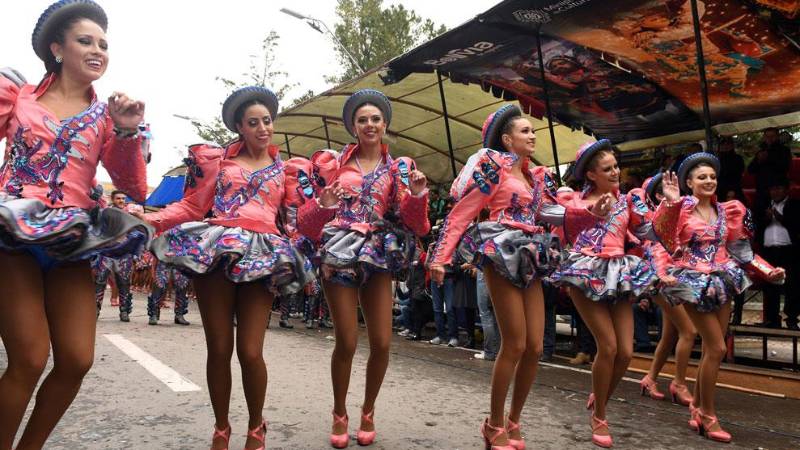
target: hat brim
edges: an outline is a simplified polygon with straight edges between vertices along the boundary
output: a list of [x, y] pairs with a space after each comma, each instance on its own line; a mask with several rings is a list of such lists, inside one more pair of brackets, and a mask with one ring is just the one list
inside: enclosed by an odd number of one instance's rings
[[234, 92], [225, 100], [222, 110], [222, 120], [226, 127], [232, 132], [237, 133], [238, 131], [236, 127], [235, 114], [240, 106], [252, 100], [257, 100], [266, 106], [273, 121], [276, 119], [279, 104], [277, 96], [271, 90], [261, 87], [245, 87]]
[[96, 17], [100, 19], [100, 23], [98, 23], [103, 30], [107, 30], [107, 17], [105, 11], [95, 2], [88, 0], [68, 0], [54, 3], [43, 12], [39, 18], [32, 34], [32, 45], [35, 53], [42, 61], [46, 61], [52, 57], [49, 47], [51, 42], [50, 36], [59, 28], [64, 21], [72, 17], [81, 16]]
[[343, 108], [342, 116], [345, 128], [351, 136], [356, 137], [354, 126], [354, 116], [356, 111], [365, 104], [369, 103], [377, 106], [381, 111], [388, 128], [392, 118], [392, 109], [388, 98], [382, 93], [371, 89], [357, 91], [348, 98]]
[[575, 163], [575, 168], [573, 174], [574, 178], [579, 181], [583, 181], [585, 177], [585, 172], [588, 162], [599, 152], [605, 150], [612, 150], [612, 145], [610, 141], [605, 138], [593, 143], [585, 149]]
[[663, 173], [658, 173], [650, 179], [646, 187], [645, 191], [648, 198], [653, 204], [657, 204], [656, 195], [658, 190], [662, 183]]
[[688, 176], [693, 168], [702, 163], [706, 163], [712, 166], [717, 174], [719, 174], [720, 168], [719, 160], [712, 154], [705, 152], [700, 152], [688, 156], [681, 164], [678, 169], [678, 179], [680, 188], [687, 193], [691, 192], [687, 184]]
[[506, 151], [501, 142], [502, 131], [506, 123], [513, 117], [520, 117], [522, 113], [519, 107], [515, 105], [505, 105], [496, 112], [495, 112], [485, 132], [483, 142], [483, 147], [498, 151]]

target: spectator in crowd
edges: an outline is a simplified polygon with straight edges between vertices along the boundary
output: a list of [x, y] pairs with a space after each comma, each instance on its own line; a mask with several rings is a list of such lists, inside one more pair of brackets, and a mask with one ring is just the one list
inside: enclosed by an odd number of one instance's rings
[[754, 175], [756, 179], [756, 203], [753, 207], [754, 211], [757, 215], [762, 215], [770, 204], [769, 184], [771, 179], [778, 177], [788, 178], [788, 173], [792, 157], [789, 147], [782, 143], [779, 138], [779, 131], [775, 128], [768, 128], [764, 130], [763, 138], [758, 151], [748, 167], [748, 172]]
[[696, 143], [696, 142], [689, 145], [685, 151], [676, 157], [672, 166], [670, 170], [673, 172], [677, 172], [682, 162], [690, 155], [697, 153], [703, 152], [703, 147], [700, 143]]
[[659, 328], [659, 341], [661, 333], [660, 327], [662, 322], [660, 309], [648, 298], [644, 297], [632, 305], [634, 321], [634, 351], [639, 352], [652, 352], [654, 348], [651, 341], [649, 332], [650, 324], [655, 322]]
[[[735, 150], [735, 144], [733, 138], [729, 136], [724, 136], [719, 139], [718, 148], [718, 158], [720, 162], [720, 170], [717, 188], [717, 195], [719, 199], [726, 201], [736, 199], [740, 200], [744, 197], [742, 191], [742, 177], [745, 169], [744, 160]], [[729, 199], [728, 197], [731, 190], [734, 194], [734, 198]]]
[[481, 359], [491, 361], [495, 360], [500, 347], [501, 340], [497, 323], [494, 313], [489, 291], [485, 282], [484, 276], [482, 271], [478, 271], [476, 279], [476, 284], [477, 304], [479, 311], [483, 333], [483, 351], [474, 355], [475, 359]]
[[472, 349], [475, 348], [475, 324], [477, 304], [477, 295], [476, 278], [478, 270], [473, 264], [463, 264], [456, 272], [454, 283], [454, 311], [457, 318], [461, 317], [463, 321], [463, 328], [465, 329], [467, 337], [464, 347]]
[[765, 284], [763, 288], [764, 300], [764, 319], [763, 326], [780, 328], [780, 296], [782, 292], [785, 297], [784, 311], [788, 328], [798, 330], [798, 314], [800, 314], [800, 294], [797, 290], [798, 286], [798, 266], [796, 262], [796, 253], [800, 246], [800, 201], [788, 198], [789, 182], [787, 178], [777, 175], [768, 180], [768, 188], [770, 203], [757, 218], [758, 239], [763, 247], [762, 255], [771, 265], [783, 267], [786, 271], [786, 279], [784, 285]]
[[453, 271], [448, 271], [443, 280], [442, 284], [434, 283], [430, 285], [433, 302], [433, 309], [436, 328], [436, 336], [428, 342], [435, 345], [446, 344], [451, 347], [458, 346], [458, 332], [455, 312], [453, 307], [455, 274]]
[[544, 322], [544, 326], [543, 351], [539, 361], [547, 362], [552, 361], [555, 348], [556, 338], [556, 306], [558, 299], [558, 289], [546, 281], [542, 283], [544, 298], [544, 311], [545, 315]]
[[577, 337], [577, 355], [569, 361], [570, 364], [575, 365], [582, 365], [591, 363], [597, 351], [595, 341], [591, 333], [576, 309], [573, 314], [573, 320], [575, 325]]
[[409, 332], [405, 337], [410, 340], [421, 340], [423, 327], [428, 321], [428, 317], [432, 315], [431, 303], [431, 298], [427, 290], [428, 282], [425, 266], [425, 262], [427, 254], [424, 250], [422, 242], [418, 240], [416, 258], [408, 272], [408, 278], [406, 281], [406, 285], [411, 302], [409, 308], [411, 317], [409, 327]]

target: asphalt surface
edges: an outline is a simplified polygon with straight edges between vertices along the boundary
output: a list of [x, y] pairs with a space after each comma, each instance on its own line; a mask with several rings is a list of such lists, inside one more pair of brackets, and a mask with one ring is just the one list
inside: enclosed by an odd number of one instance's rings
[[[172, 324], [170, 311], [163, 309], [161, 325], [148, 327], [143, 296], [137, 294], [131, 323], [120, 323], [115, 309], [106, 304], [99, 321], [95, 364], [75, 401], [49, 440], [47, 449], [208, 449], [213, 421], [205, 378], [205, 349], [203, 333], [194, 304], [187, 318], [193, 323], [188, 328]], [[454, 450], [483, 448], [478, 427], [488, 411], [491, 363], [471, 358], [474, 352], [397, 339], [393, 344], [389, 370], [376, 407], [377, 442], [370, 448], [386, 450], [439, 449]], [[636, 383], [623, 381], [608, 412], [616, 449], [760, 449], [800, 449], [800, 401], [762, 397], [724, 389], [718, 393], [718, 410], [723, 426], [735, 436], [732, 445], [716, 444], [695, 435], [687, 427], [688, 410], [665, 401], [657, 402], [639, 395]], [[307, 330], [296, 320], [294, 331], [277, 328], [277, 317], [273, 317], [273, 327], [268, 331], [264, 352], [270, 373], [265, 416], [268, 420], [267, 449], [326, 449], [331, 420], [332, 396], [329, 381], [329, 360], [333, 345], [330, 330]], [[589, 416], [584, 406], [591, 383], [587, 371], [559, 363], [542, 365], [521, 421], [530, 449], [593, 449], [590, 439]], [[107, 335], [123, 338], [199, 387], [199, 391], [176, 392], [120, 349]], [[351, 417], [351, 447], [357, 447], [354, 439], [360, 402], [363, 396], [365, 363], [368, 352], [364, 335], [354, 362], [348, 406]], [[234, 432], [230, 448], [243, 448], [247, 417], [238, 364], [234, 353], [231, 421]], [[5, 353], [0, 346], [0, 372], [6, 365]], [[667, 381], [661, 381], [662, 390], [666, 390]]]

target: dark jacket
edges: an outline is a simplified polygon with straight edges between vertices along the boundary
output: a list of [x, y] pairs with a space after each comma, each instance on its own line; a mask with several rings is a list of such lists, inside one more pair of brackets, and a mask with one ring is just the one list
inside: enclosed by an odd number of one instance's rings
[[[792, 244], [795, 249], [800, 249], [800, 200], [788, 198], [783, 210], [783, 214], [776, 214], [775, 219], [785, 227], [789, 234]], [[756, 223], [757, 229], [756, 238], [759, 244], [763, 245], [764, 241], [764, 233], [767, 227], [771, 222], [765, 213], [763, 213], [756, 217]]]

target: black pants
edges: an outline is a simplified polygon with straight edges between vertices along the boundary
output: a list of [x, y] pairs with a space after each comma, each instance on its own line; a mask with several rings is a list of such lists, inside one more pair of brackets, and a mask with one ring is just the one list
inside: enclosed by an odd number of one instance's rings
[[574, 318], [576, 323], [578, 343], [578, 352], [588, 354], [593, 356], [597, 353], [596, 344], [593, 336], [581, 317], [576, 309]]
[[786, 272], [786, 282], [782, 285], [765, 283], [763, 290], [764, 306], [764, 322], [771, 325], [780, 326], [780, 297], [782, 293], [785, 297], [784, 310], [787, 324], [797, 324], [800, 313], [800, 294], [797, 290], [800, 286], [798, 282], [798, 264], [794, 261], [797, 259], [796, 250], [799, 246], [783, 246], [779, 247], [763, 247], [762, 256], [773, 266], [785, 268]]

